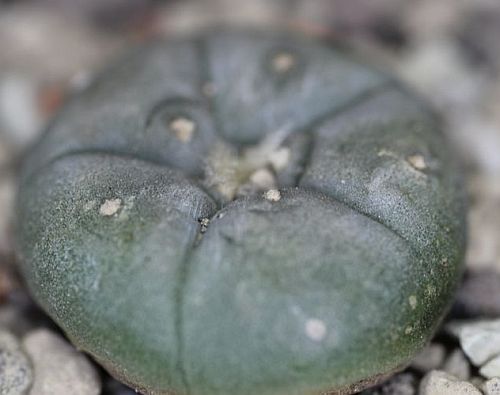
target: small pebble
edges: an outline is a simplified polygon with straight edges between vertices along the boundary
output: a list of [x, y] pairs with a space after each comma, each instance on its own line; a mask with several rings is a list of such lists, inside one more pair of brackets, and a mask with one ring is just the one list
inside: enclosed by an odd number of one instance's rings
[[19, 343], [16, 337], [9, 332], [0, 330], [0, 395], [23, 395], [27, 394], [32, 382], [33, 374], [31, 366], [28, 358], [22, 351]]
[[484, 383], [483, 388], [483, 392], [487, 395], [500, 395], [500, 378], [493, 378]]
[[471, 367], [464, 353], [459, 349], [455, 349], [446, 360], [443, 366], [443, 370], [448, 373], [456, 377], [461, 380], [469, 380], [471, 372]]
[[422, 380], [420, 384], [419, 391], [419, 395], [482, 395], [480, 391], [469, 382], [461, 381], [455, 377], [445, 372], [437, 370], [433, 370], [426, 375]]
[[438, 369], [443, 365], [445, 359], [446, 353], [445, 347], [438, 343], [432, 343], [419, 353], [414, 359], [411, 364], [411, 367], [423, 373], [431, 370]]
[[464, 352], [475, 366], [480, 367], [496, 356], [500, 355], [500, 320], [485, 320], [481, 321], [457, 322], [452, 323], [448, 326], [448, 330], [458, 338]]
[[78, 351], [61, 337], [46, 329], [39, 329], [31, 332], [23, 338], [23, 344], [26, 351], [33, 363], [34, 369], [34, 381], [29, 395], [99, 395], [101, 392], [101, 385], [99, 377], [95, 369], [84, 355]]
[[500, 377], [500, 356], [497, 356], [482, 366], [480, 370], [480, 374], [484, 377], [489, 379], [497, 377]]

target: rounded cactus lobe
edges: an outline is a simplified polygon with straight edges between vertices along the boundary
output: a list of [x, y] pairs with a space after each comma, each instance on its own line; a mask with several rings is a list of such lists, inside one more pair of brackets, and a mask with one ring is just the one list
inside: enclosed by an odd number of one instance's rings
[[71, 339], [81, 348], [89, 352], [123, 380], [132, 384], [162, 391], [169, 388], [182, 389], [180, 374], [175, 374], [177, 367], [177, 301], [179, 284], [187, 251], [191, 248], [199, 231], [198, 218], [212, 215], [215, 209], [213, 201], [202, 191], [175, 172], [140, 161], [98, 154], [68, 157], [46, 167], [21, 189], [20, 247], [22, 251], [28, 282], [37, 299], [53, 318], [61, 324]]
[[383, 225], [323, 194], [292, 189], [281, 191], [281, 200], [274, 202], [262, 198], [244, 199], [229, 205], [213, 219], [199, 246], [193, 252], [184, 293], [183, 316], [183, 357], [188, 386], [195, 393], [214, 394], [312, 394], [342, 388], [366, 378], [405, 364], [411, 353], [425, 343], [426, 335], [436, 323], [425, 319], [425, 309], [416, 309], [408, 299], [411, 294], [418, 304], [432, 303], [433, 297], [422, 293], [420, 279], [429, 275], [429, 268], [418, 260], [405, 240]]
[[[214, 140], [214, 130], [212, 120], [200, 98], [201, 89], [199, 52], [194, 42], [190, 40], [174, 41], [166, 45], [157, 42], [136, 50], [131, 55], [124, 57], [119, 64], [102, 73], [84, 92], [70, 100], [61, 113], [56, 117], [33, 153], [28, 159], [25, 168], [25, 173], [29, 174], [47, 162], [70, 152], [101, 151], [121, 153], [159, 162], [192, 173], [200, 173], [199, 163], [193, 163], [194, 156], [192, 152], [202, 154], [207, 150], [206, 145]], [[183, 115], [195, 124], [195, 130], [189, 141], [181, 141], [169, 128], [169, 114]]]
[[445, 261], [457, 261], [463, 252], [464, 240], [464, 216], [456, 214], [463, 212], [464, 192], [457, 165], [449, 150], [445, 148], [447, 143], [436, 122], [412, 99], [393, 89], [375, 95], [338, 116], [325, 122], [312, 132], [314, 144], [309, 161], [299, 183], [303, 187], [322, 191], [386, 225], [407, 240], [438, 267]]
[[[203, 160], [216, 140], [216, 136], [211, 119], [206, 110], [196, 102], [178, 99], [161, 102], [148, 114], [136, 106], [106, 107], [93, 111], [92, 115], [81, 117], [64, 126], [54, 126], [40, 149], [45, 151], [40, 158], [36, 158], [29, 164], [27, 172], [33, 171], [48, 158], [53, 159], [71, 152], [75, 154], [89, 152], [105, 152], [145, 159], [177, 169], [194, 176], [203, 174]], [[184, 122], [177, 127], [175, 123]]]
[[37, 300], [79, 346], [120, 379], [148, 394], [287, 395], [317, 394], [326, 391], [344, 394], [359, 390], [407, 363], [430, 337], [447, 307], [461, 270], [464, 242], [464, 199], [459, 170], [435, 119], [425, 107], [387, 78], [319, 41], [292, 33], [222, 30], [183, 40], [155, 43], [139, 50], [99, 76], [87, 90], [72, 98], [27, 159], [20, 190], [18, 238], [24, 273]]
[[[207, 75], [209, 75], [217, 93], [213, 99], [214, 112], [220, 128], [219, 132], [228, 140], [237, 144], [255, 143], [268, 134], [285, 127], [296, 129], [304, 128], [319, 117], [330, 116], [369, 91], [382, 86], [388, 82], [386, 77], [344, 56], [341, 52], [323, 45], [314, 40], [292, 34], [275, 34], [252, 32], [222, 32], [213, 33], [203, 43], [207, 61]], [[289, 68], [278, 68], [276, 64], [280, 57], [289, 57]]]

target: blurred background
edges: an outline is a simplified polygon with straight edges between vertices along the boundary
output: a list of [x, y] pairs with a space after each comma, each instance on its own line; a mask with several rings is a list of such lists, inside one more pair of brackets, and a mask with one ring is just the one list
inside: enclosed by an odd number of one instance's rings
[[[470, 200], [468, 270], [452, 313], [461, 318], [500, 317], [500, 2], [495, 0], [171, 0], [0, 0], [0, 331], [5, 327], [21, 336], [37, 326], [52, 327], [49, 321], [35, 308], [24, 290], [16, 272], [13, 255], [12, 224], [17, 169], [25, 151], [41, 132], [67, 96], [85, 87], [92, 79], [94, 73], [128, 48], [155, 37], [186, 33], [216, 23], [259, 26], [288, 26], [332, 38], [373, 63], [389, 70], [432, 104], [444, 119], [447, 132], [463, 157], [466, 167]], [[413, 394], [424, 371], [414, 368], [404, 390], [384, 387], [379, 394]], [[99, 372], [106, 394], [126, 394], [131, 393]], [[455, 346], [446, 345], [447, 356]]]

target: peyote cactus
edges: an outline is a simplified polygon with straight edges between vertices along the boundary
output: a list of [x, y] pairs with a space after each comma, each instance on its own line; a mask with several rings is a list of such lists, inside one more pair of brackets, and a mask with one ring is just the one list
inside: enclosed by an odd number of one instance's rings
[[266, 395], [347, 394], [373, 384], [404, 366], [425, 345], [441, 320], [461, 273], [464, 245], [464, 197], [459, 171], [437, 122], [425, 107], [386, 76], [358, 63], [325, 42], [288, 32], [263, 32], [225, 29], [190, 38], [152, 43], [116, 64], [67, 104], [28, 158], [20, 186], [18, 225], [18, 252], [29, 287], [39, 303], [79, 348], [89, 353], [117, 378], [148, 394], [211, 395]]

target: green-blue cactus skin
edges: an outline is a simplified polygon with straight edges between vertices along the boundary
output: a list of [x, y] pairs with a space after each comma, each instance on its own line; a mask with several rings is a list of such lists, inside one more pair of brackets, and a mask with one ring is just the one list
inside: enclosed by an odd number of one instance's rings
[[[434, 116], [422, 104], [386, 76], [362, 64], [323, 41], [288, 32], [276, 33], [227, 29], [167, 42], [156, 42], [121, 60], [65, 106], [26, 161], [20, 188], [18, 210], [18, 252], [27, 282], [37, 301], [80, 349], [89, 353], [116, 377], [148, 394], [209, 395], [266, 395], [347, 394], [372, 384], [404, 366], [430, 339], [446, 310], [461, 273], [465, 242], [464, 195], [460, 170]], [[288, 151], [284, 167], [273, 170], [280, 194], [270, 198], [261, 191], [225, 197], [206, 181], [207, 163], [219, 146], [232, 147], [239, 153], [284, 128], [288, 131], [280, 146]], [[174, 119], [184, 119], [184, 135], [173, 133], [170, 126]]]

